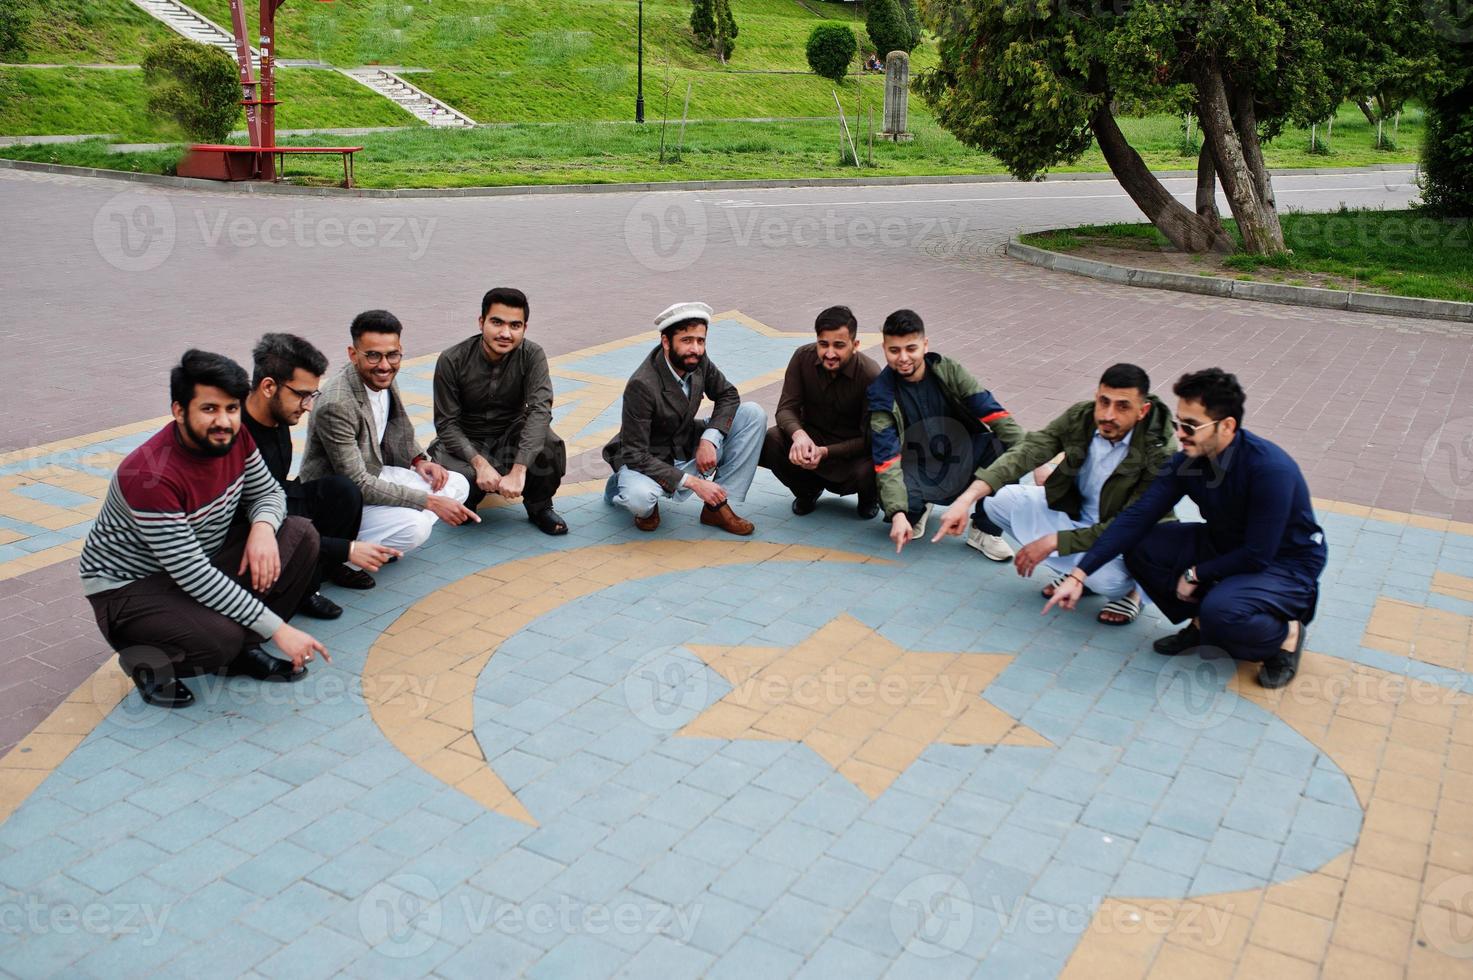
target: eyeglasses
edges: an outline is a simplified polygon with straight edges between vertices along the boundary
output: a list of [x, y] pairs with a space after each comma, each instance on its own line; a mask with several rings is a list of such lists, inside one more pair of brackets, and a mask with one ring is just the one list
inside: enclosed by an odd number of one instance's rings
[[320, 389], [305, 392], [283, 383], [282, 387], [290, 391], [298, 397], [300, 401], [304, 406], [312, 403], [322, 394]]
[[1222, 420], [1212, 420], [1197, 424], [1187, 423], [1178, 418], [1172, 418], [1171, 423], [1175, 430], [1183, 432], [1189, 435], [1194, 436], [1202, 429], [1220, 424]]
[[401, 361], [403, 356], [403, 352], [398, 350], [385, 353], [378, 351], [359, 351], [369, 365], [376, 366], [383, 361], [387, 361], [390, 365], [398, 365]]
[[508, 326], [514, 330], [519, 330], [525, 328], [526, 324], [525, 320], [517, 320], [507, 321], [493, 315], [488, 321], [493, 328], [499, 329]]

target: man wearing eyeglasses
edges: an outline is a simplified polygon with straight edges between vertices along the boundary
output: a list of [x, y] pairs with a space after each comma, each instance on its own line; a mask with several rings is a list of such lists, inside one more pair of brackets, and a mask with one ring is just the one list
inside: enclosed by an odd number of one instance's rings
[[307, 482], [290, 478], [294, 451], [290, 431], [312, 407], [321, 392], [320, 383], [328, 363], [326, 356], [304, 338], [286, 333], [266, 333], [254, 346], [252, 388], [246, 399], [242, 419], [272, 475], [286, 492], [288, 515], [307, 517], [320, 534], [319, 567], [297, 612], [316, 618], [335, 619], [342, 615], [342, 608], [317, 591], [325, 578], [344, 588], [368, 589], [376, 585], [368, 571], [376, 571], [398, 551], [357, 539], [363, 510], [362, 492], [347, 478], [338, 474]]
[[371, 310], [357, 315], [350, 328], [349, 364], [326, 382], [311, 414], [300, 478], [307, 482], [336, 474], [348, 478], [362, 493], [364, 506], [359, 538], [404, 553], [423, 545], [439, 519], [453, 526], [480, 519], [464, 505], [470, 490], [466, 479], [433, 461], [420, 447], [394, 381], [403, 359], [401, 322], [389, 311]]
[[551, 429], [553, 389], [546, 355], [538, 344], [525, 339], [529, 318], [528, 299], [521, 290], [498, 286], [483, 295], [477, 333], [441, 353], [434, 374], [434, 414], [437, 437], [430, 447], [431, 455], [467, 480], [471, 491], [466, 505], [474, 509], [487, 494], [497, 494], [509, 501], [522, 500], [530, 521], [547, 535], [566, 535], [568, 526], [552, 505], [566, 468], [566, 445]]
[[[1120, 514], [1053, 594], [1044, 608], [1073, 609], [1082, 594], [1083, 579], [1123, 553], [1130, 573], [1172, 623], [1191, 621], [1181, 632], [1155, 641], [1156, 652], [1174, 656], [1204, 646], [1221, 648], [1236, 659], [1261, 663], [1257, 681], [1265, 688], [1283, 687], [1295, 676], [1317, 600], [1317, 584], [1328, 557], [1324, 535], [1314, 516], [1308, 487], [1297, 464], [1280, 447], [1241, 427], [1245, 395], [1236, 377], [1215, 367], [1182, 376], [1173, 389], [1179, 400], [1174, 425], [1182, 448], [1136, 503]], [[1156, 524], [1183, 496], [1192, 498], [1204, 521]]]

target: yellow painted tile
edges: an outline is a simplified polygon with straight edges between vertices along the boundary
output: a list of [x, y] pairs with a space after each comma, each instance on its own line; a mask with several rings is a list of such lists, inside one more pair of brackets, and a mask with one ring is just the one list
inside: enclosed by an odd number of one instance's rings
[[1348, 905], [1357, 905], [1381, 911], [1387, 915], [1409, 920], [1415, 919], [1420, 901], [1420, 885], [1419, 881], [1361, 865], [1354, 865], [1346, 882], [1344, 901]]
[[1261, 911], [1255, 922], [1250, 938], [1250, 943], [1315, 963], [1320, 961], [1328, 944], [1332, 925], [1329, 920], [1292, 909], [1275, 908]]
[[1251, 944], [1246, 947], [1235, 976], [1247, 980], [1264, 980], [1269, 977], [1275, 980], [1316, 980], [1318, 970], [1317, 965], [1277, 951]]
[[1331, 945], [1322, 964], [1321, 980], [1404, 980], [1405, 974], [1402, 965], [1339, 945]]
[[8, 768], [0, 764], [0, 825], [34, 792], [49, 774], [48, 770]]
[[1183, 980], [1187, 978], [1194, 980], [1229, 980], [1233, 971], [1233, 962], [1210, 956], [1199, 951], [1167, 943], [1161, 950], [1148, 973], [1148, 980]]
[[0, 761], [0, 765], [9, 768], [36, 769], [49, 772], [62, 762], [82, 741], [82, 734], [38, 733], [33, 732], [14, 746]]

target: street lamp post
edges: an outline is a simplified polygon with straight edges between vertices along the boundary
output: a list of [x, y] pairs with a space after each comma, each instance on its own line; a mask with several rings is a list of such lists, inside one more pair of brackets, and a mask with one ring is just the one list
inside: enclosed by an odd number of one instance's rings
[[638, 43], [637, 96], [635, 114], [635, 123], [644, 123], [644, 104], [642, 84], [643, 72], [643, 33], [642, 0], [638, 2]]

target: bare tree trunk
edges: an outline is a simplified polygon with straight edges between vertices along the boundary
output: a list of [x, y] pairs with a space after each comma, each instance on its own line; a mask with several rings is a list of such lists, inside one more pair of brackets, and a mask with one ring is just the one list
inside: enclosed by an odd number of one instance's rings
[[1196, 195], [1196, 214], [1220, 227], [1221, 219], [1216, 200], [1216, 167], [1209, 147], [1204, 139], [1199, 155]]
[[1284, 251], [1281, 233], [1275, 238], [1276, 220], [1271, 227], [1266, 220], [1257, 182], [1249, 166], [1233, 120], [1223, 79], [1213, 63], [1205, 62], [1194, 67], [1201, 125], [1206, 145], [1210, 147], [1219, 177], [1247, 251], [1262, 254], [1274, 254]]
[[1271, 176], [1267, 169], [1256, 127], [1256, 111], [1252, 92], [1235, 88], [1233, 95], [1237, 107], [1233, 117], [1246, 162], [1254, 178], [1264, 221], [1281, 250], [1286, 249]]
[[1149, 220], [1177, 248], [1186, 252], [1233, 251], [1232, 239], [1215, 216], [1204, 217], [1188, 209], [1170, 194], [1123, 135], [1107, 103], [1102, 103], [1091, 118], [1090, 124], [1096, 140], [1114, 176]]
[[1356, 104], [1368, 121], [1370, 125], [1375, 126], [1378, 120], [1371, 107], [1368, 99], [1363, 98], [1356, 100]]

